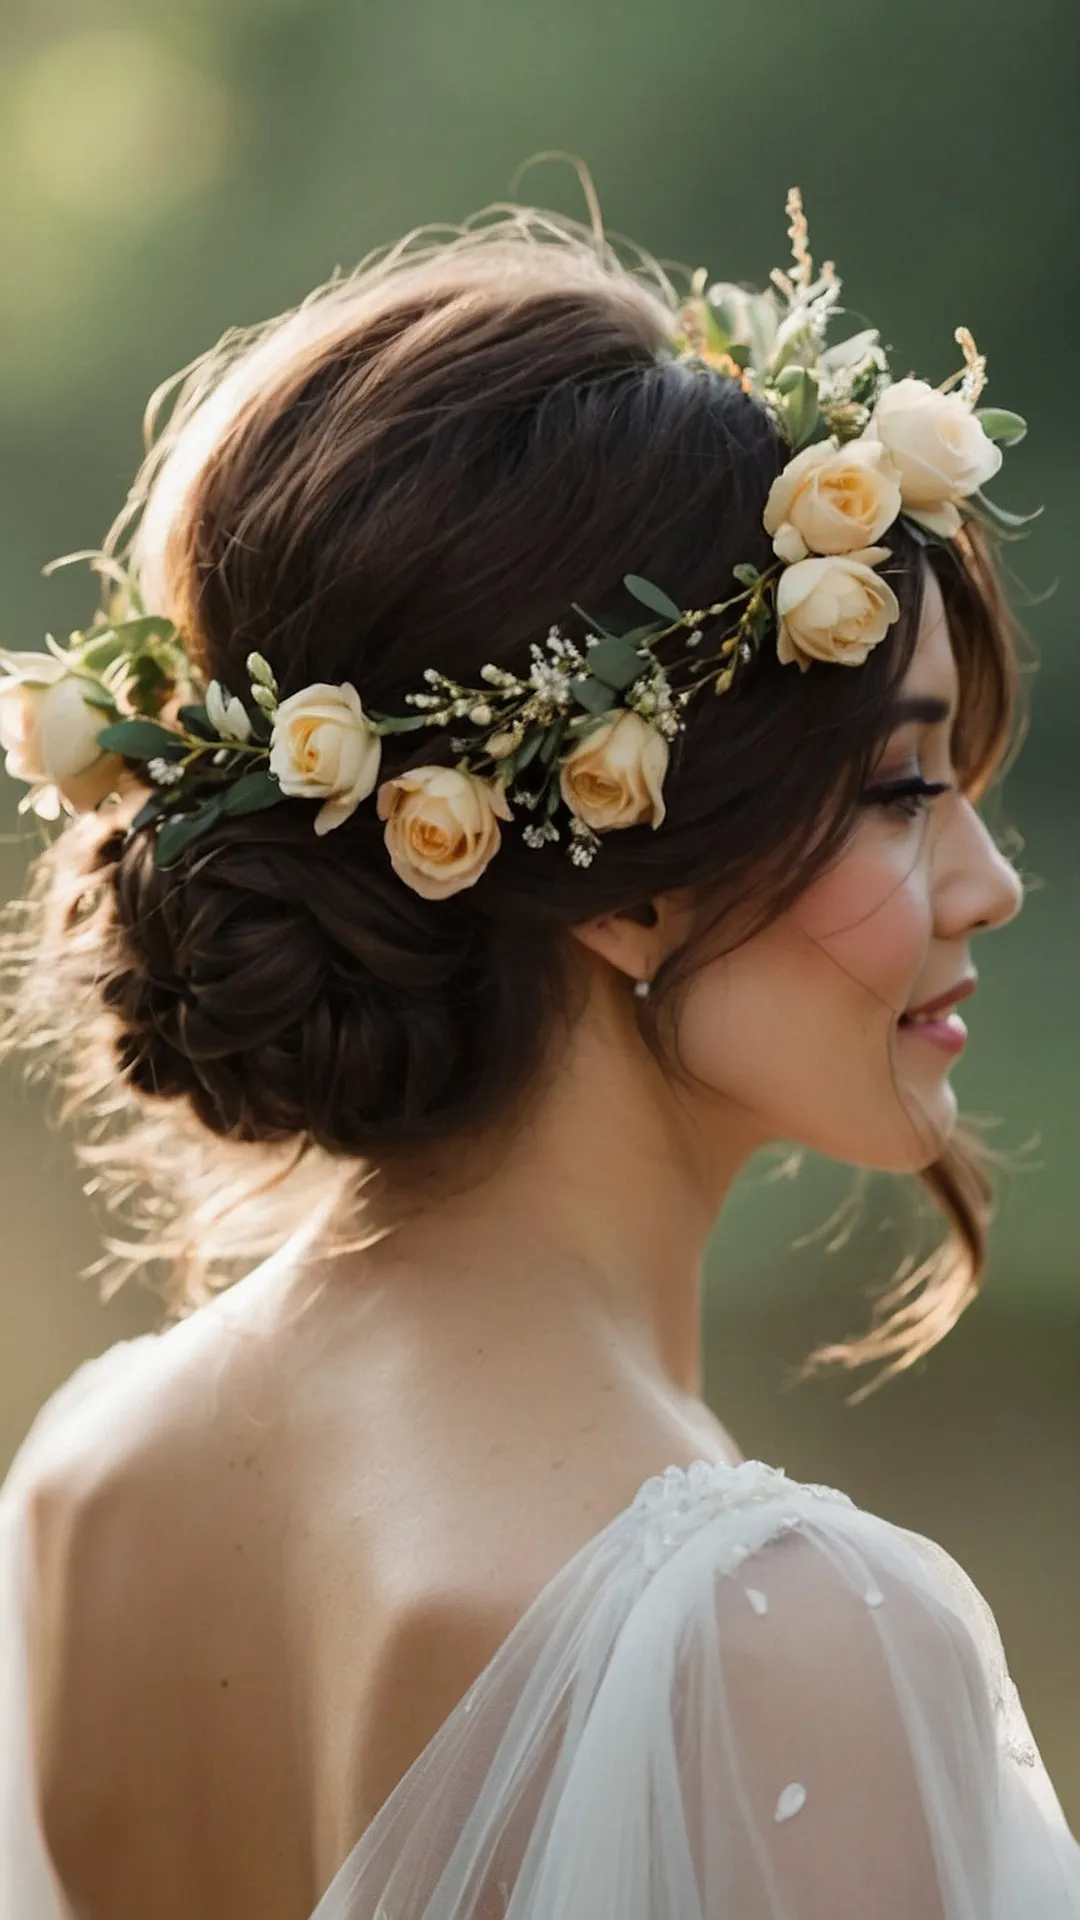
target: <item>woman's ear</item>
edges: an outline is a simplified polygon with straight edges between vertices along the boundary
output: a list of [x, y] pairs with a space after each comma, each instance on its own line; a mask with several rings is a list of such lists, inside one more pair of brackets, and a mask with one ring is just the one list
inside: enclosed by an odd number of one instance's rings
[[665, 893], [633, 907], [595, 917], [572, 927], [569, 931], [580, 943], [630, 979], [651, 981], [661, 965], [688, 937], [692, 921], [692, 909], [686, 894]]

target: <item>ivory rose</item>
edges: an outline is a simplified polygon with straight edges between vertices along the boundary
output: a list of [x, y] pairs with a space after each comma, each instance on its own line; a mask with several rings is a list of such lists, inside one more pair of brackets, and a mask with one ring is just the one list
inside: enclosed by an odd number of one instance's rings
[[765, 528], [773, 537], [774, 550], [785, 562], [796, 562], [811, 553], [822, 555], [847, 554], [872, 545], [901, 512], [901, 491], [886, 448], [879, 442], [859, 439], [837, 447], [830, 442], [816, 444], [795, 455], [772, 484], [763, 516]]
[[100, 748], [96, 735], [108, 722], [108, 714], [87, 704], [85, 694], [100, 688], [98, 682], [72, 674], [56, 656], [38, 652], [5, 652], [0, 653], [0, 664], [13, 670], [0, 680], [0, 745], [5, 751], [5, 772], [31, 786], [28, 804], [42, 818], [57, 819], [62, 798], [72, 812], [91, 811], [123, 782], [123, 756]]
[[560, 778], [562, 797], [572, 813], [595, 833], [649, 823], [655, 828], [662, 823], [666, 812], [662, 789], [668, 763], [668, 744], [662, 735], [635, 711], [627, 710], [588, 734], [562, 763]]
[[280, 703], [274, 712], [268, 768], [287, 796], [325, 800], [314, 820], [314, 831], [322, 836], [343, 823], [375, 788], [381, 759], [381, 738], [365, 714], [356, 688], [347, 682], [340, 685], [313, 683]]
[[783, 570], [777, 585], [778, 657], [785, 665], [794, 662], [804, 671], [813, 660], [851, 666], [862, 665], [870, 651], [884, 638], [889, 626], [899, 617], [900, 606], [892, 590], [874, 569], [877, 562], [888, 557], [888, 549], [870, 548], [851, 555], [807, 558]]
[[988, 436], [965, 402], [958, 395], [943, 393], [912, 377], [887, 387], [877, 404], [866, 435], [885, 446], [898, 475], [905, 511], [923, 526], [948, 539], [958, 532], [962, 521], [956, 503], [978, 490], [1000, 470], [1003, 452]]
[[431, 766], [414, 769], [382, 784], [377, 795], [378, 816], [386, 822], [385, 842], [394, 870], [407, 885], [426, 899], [443, 899], [477, 882], [501, 844], [499, 821], [513, 818], [503, 786], [450, 767]]

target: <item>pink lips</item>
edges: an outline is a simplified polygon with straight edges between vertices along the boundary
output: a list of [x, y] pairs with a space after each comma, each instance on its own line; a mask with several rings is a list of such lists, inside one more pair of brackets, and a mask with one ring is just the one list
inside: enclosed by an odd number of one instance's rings
[[954, 988], [916, 1007], [906, 1010], [899, 1020], [899, 1030], [907, 1035], [922, 1039], [953, 1055], [960, 1054], [967, 1042], [967, 1029], [965, 1023], [953, 1010], [958, 1002], [970, 996], [976, 990], [977, 978], [969, 975]]

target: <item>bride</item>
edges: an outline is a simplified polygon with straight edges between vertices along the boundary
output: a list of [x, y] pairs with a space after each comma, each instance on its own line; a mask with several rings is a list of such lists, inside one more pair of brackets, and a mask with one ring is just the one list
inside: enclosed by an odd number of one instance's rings
[[98, 567], [105, 608], [67, 647], [4, 656], [0, 725], [24, 810], [56, 823], [14, 932], [5, 1045], [45, 1059], [71, 1110], [96, 1122], [83, 1153], [117, 1195], [141, 1181], [154, 1198], [127, 1261], [170, 1255], [177, 1307], [167, 1331], [122, 1343], [81, 1369], [38, 1416], [0, 1498], [0, 1912], [5, 1920], [1056, 1920], [1080, 1914], [1080, 1854], [1027, 1728], [988, 1607], [953, 1560], [927, 1540], [741, 1453], [702, 1397], [698, 1283], [708, 1234], [748, 1157], [775, 1140], [926, 1181], [947, 1221], [945, 1246], [838, 1357], [895, 1373], [946, 1334], [978, 1285], [989, 1194], [949, 1085], [975, 980], [975, 937], [1015, 916], [1021, 888], [976, 811], [1011, 737], [1017, 666], [986, 530], [1007, 518], [985, 493], [1022, 421], [981, 403], [986, 365], [961, 328], [962, 372], [942, 389], [891, 374], [875, 332], [842, 336], [835, 272], [813, 270], [799, 197], [791, 196], [792, 264], [763, 296], [696, 278], [688, 293], [568, 225], [513, 209], [449, 242], [405, 243], [261, 330], [232, 336], [187, 374]]

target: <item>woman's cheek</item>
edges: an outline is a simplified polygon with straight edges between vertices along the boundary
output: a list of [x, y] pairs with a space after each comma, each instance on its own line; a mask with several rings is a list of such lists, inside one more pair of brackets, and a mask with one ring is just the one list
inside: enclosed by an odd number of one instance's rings
[[791, 919], [804, 935], [830, 957], [853, 985], [864, 989], [898, 1015], [910, 1002], [932, 935], [932, 913], [928, 872], [912, 834], [897, 833], [891, 845], [881, 832], [869, 827], [833, 870], [817, 881], [791, 910]]

